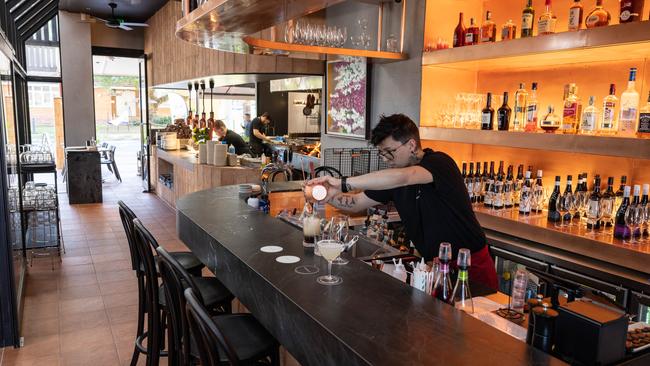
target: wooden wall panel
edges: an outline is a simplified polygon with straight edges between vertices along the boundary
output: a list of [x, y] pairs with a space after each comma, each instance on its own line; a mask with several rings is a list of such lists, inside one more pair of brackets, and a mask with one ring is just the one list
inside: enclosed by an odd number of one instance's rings
[[[180, 17], [180, 2], [170, 1], [148, 20], [149, 27], [145, 31], [145, 51], [149, 61], [149, 84], [153, 86], [214, 75], [238, 73], [283, 73], [324, 74], [324, 62], [317, 60], [289, 60], [282, 56], [267, 56], [247, 54], [235, 54], [213, 50], [196, 46], [175, 37], [176, 22]], [[278, 63], [276, 59], [283, 59]]]

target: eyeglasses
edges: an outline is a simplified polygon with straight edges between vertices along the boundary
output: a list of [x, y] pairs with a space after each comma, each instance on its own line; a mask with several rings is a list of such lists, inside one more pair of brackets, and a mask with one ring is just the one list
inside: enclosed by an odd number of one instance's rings
[[382, 158], [386, 160], [393, 160], [394, 158], [394, 153], [410, 141], [410, 140], [403, 143], [397, 147], [393, 149], [388, 149], [383, 151], [379, 150], [378, 155]]

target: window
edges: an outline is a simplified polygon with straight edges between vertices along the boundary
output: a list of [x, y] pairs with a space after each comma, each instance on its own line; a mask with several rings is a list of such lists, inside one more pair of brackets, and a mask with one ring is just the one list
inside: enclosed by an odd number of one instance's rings
[[60, 97], [60, 88], [59, 84], [44, 83], [30, 82], [28, 86], [29, 104], [29, 108], [53, 108], [53, 102], [55, 97]]

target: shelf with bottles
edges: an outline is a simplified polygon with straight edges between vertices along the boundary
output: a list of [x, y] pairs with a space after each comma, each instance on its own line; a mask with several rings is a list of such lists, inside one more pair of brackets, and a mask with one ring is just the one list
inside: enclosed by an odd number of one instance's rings
[[[620, 187], [616, 190], [614, 177], [608, 177], [605, 186], [598, 175], [588, 184], [588, 173], [580, 173], [577, 177], [567, 176], [564, 182], [560, 176], [555, 176], [555, 185], [544, 184], [541, 169], [532, 178], [531, 166], [523, 175], [523, 165], [519, 165], [517, 175], [513, 173], [513, 165], [509, 166], [506, 174], [503, 160], [496, 171], [492, 161], [488, 172], [486, 161], [483, 165], [483, 173], [471, 163], [468, 172], [466, 162], [462, 163], [463, 178], [476, 213], [483, 226], [496, 231], [503, 231], [521, 238], [535, 241], [548, 240], [551, 246], [574, 245], [577, 250], [590, 249], [596, 253], [582, 253], [600, 255], [616, 253], [617, 259], [625, 259], [632, 252], [650, 256], [650, 239], [648, 235], [648, 221], [650, 217], [648, 199], [650, 184], [634, 185], [632, 193], [625, 176], [621, 178]], [[603, 248], [602, 244], [611, 245]], [[632, 264], [625, 262], [624, 266]]]
[[[642, 16], [629, 18], [632, 22], [621, 24], [619, 12], [619, 1], [606, 0], [603, 7], [610, 12], [612, 19], [607, 26], [585, 29], [584, 20], [588, 18], [593, 2], [580, 1], [583, 6], [582, 21], [577, 30], [569, 31], [569, 26], [576, 13], [570, 10], [574, 0], [561, 0], [552, 2], [553, 21], [545, 20], [544, 1], [535, 0], [532, 28], [522, 28], [522, 23], [527, 23], [525, 10], [526, 0], [506, 1], [487, 1], [481, 3], [471, 0], [458, 4], [443, 5], [440, 11], [458, 20], [459, 12], [465, 12], [464, 24], [469, 19], [485, 19], [488, 10], [493, 19], [485, 20], [473, 27], [458, 29], [458, 25], [450, 26], [448, 21], [441, 25], [429, 25], [433, 20], [429, 16], [425, 33], [425, 51], [423, 58], [423, 66], [441, 66], [462, 69], [487, 70], [506, 70], [516, 68], [537, 68], [581, 62], [610, 61], [649, 56], [650, 52], [650, 23], [641, 19], [647, 19], [647, 9], [642, 11]], [[460, 39], [473, 40], [472, 45], [445, 49], [434, 49], [454, 42], [446, 40], [453, 35], [455, 40]], [[538, 29], [550, 23], [554, 24], [552, 30]], [[643, 5], [643, 0], [635, 0], [634, 6]], [[492, 40], [483, 43], [479, 40]], [[475, 42], [477, 33], [479, 42]]]

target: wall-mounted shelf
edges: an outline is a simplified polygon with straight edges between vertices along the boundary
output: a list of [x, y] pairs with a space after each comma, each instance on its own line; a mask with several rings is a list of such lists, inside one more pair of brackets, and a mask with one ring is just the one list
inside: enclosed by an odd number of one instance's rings
[[533, 149], [611, 156], [641, 159], [650, 159], [650, 140], [646, 139], [597, 136], [552, 134], [503, 131], [492, 131], [429, 127], [420, 127], [421, 139], [484, 145], [488, 145], [529, 149]]
[[471, 46], [438, 50], [424, 53], [422, 62], [423, 66], [435, 66], [459, 69], [496, 71], [501, 70], [543, 68], [554, 66], [595, 62], [606, 62], [642, 58], [650, 56], [650, 21], [644, 21], [583, 30], [575, 32], [565, 32], [548, 35], [482, 44]]
[[390, 62], [404, 60], [408, 58], [407, 54], [399, 53], [367, 50], [329, 47], [305, 45], [271, 41], [250, 37], [244, 37], [243, 41], [255, 49], [273, 51], [271, 50], [288, 52], [289, 54], [296, 53], [302, 53], [326, 55], [354, 56], [361, 57], [366, 57], [371, 59], [375, 62]]

